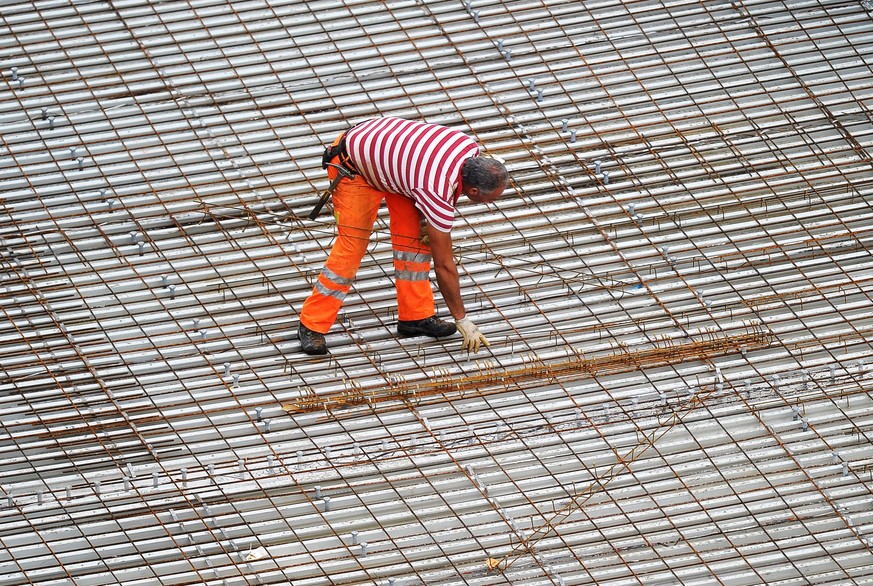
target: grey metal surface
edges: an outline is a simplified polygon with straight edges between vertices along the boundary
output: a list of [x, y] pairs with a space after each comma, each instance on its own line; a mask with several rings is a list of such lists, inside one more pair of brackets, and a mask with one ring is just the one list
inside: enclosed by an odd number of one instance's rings
[[[873, 584], [872, 326], [873, 18], [863, 2], [322, 1], [6, 2], [0, 11], [0, 585], [435, 584]], [[469, 356], [457, 352], [459, 341], [396, 338], [388, 216], [380, 213], [370, 250], [329, 340], [331, 357], [305, 357], [294, 339], [298, 312], [332, 244], [333, 219], [303, 220], [327, 182], [319, 163], [321, 147], [347, 126], [379, 114], [438, 122], [468, 132], [510, 167], [512, 187], [497, 205], [461, 205], [454, 235], [467, 308], [493, 341], [490, 350]]]

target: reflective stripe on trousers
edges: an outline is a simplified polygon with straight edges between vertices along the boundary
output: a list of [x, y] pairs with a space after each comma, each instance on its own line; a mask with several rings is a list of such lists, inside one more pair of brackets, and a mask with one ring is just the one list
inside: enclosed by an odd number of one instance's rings
[[[343, 301], [350, 290], [364, 254], [382, 201], [386, 201], [389, 212], [389, 221], [394, 258], [395, 280], [398, 308], [398, 319], [405, 321], [422, 319], [435, 315], [434, 300], [429, 277], [431, 261], [430, 248], [420, 243], [420, 216], [412, 200], [403, 196], [379, 191], [371, 186], [358, 174], [354, 179], [343, 179], [338, 185], [332, 197], [337, 223], [337, 237], [324, 268], [320, 274], [311, 294], [304, 303], [299, 320], [306, 328], [326, 334], [335, 321]], [[328, 174], [331, 179], [337, 174], [334, 168], [328, 168]]]
[[417, 253], [394, 249], [394, 255], [395, 277], [396, 281], [408, 281], [412, 282], [417, 281], [429, 280], [431, 257], [429, 254], [419, 252]]
[[347, 294], [353, 281], [353, 279], [343, 277], [335, 273], [328, 268], [324, 267], [316, 283], [315, 288], [320, 294], [333, 297], [342, 302]]

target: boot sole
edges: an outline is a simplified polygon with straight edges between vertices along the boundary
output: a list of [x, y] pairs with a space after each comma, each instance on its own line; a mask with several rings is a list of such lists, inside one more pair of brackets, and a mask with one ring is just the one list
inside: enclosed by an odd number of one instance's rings
[[300, 343], [300, 350], [307, 355], [324, 355], [328, 354], [328, 348], [322, 336], [321, 341], [322, 343], [315, 346], [310, 346], [304, 343], [304, 338], [310, 337], [299, 329], [298, 330], [298, 339]]
[[429, 337], [437, 339], [447, 337], [453, 335], [457, 330], [443, 334], [439, 334], [429, 333], [421, 331], [400, 331], [398, 328], [398, 335], [405, 338], [422, 336]]
[[326, 348], [322, 350], [323, 349], [313, 350], [308, 350], [301, 348], [301, 351], [306, 354], [312, 356], [319, 356], [326, 355], [328, 354], [328, 350]]

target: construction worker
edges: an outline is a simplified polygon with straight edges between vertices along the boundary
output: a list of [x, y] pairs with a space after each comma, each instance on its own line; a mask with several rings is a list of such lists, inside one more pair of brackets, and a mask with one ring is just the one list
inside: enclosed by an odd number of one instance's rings
[[[302, 350], [308, 354], [327, 354], [325, 335], [333, 324], [344, 298], [350, 289], [364, 254], [381, 202], [385, 200], [388, 208], [398, 306], [398, 333], [403, 336], [445, 337], [460, 331], [463, 337], [462, 349], [475, 352], [489, 341], [466, 314], [460, 291], [458, 271], [454, 261], [451, 234], [455, 206], [462, 193], [475, 203], [494, 202], [505, 189], [508, 177], [505, 167], [498, 160], [480, 156], [479, 146], [465, 134], [442, 126], [392, 117], [370, 119], [355, 126], [339, 136], [325, 152], [324, 162], [331, 180], [337, 177], [336, 165], [354, 174], [354, 178], [342, 177], [332, 195], [338, 234], [326, 263], [301, 311], [298, 334]], [[432, 259], [438, 285], [454, 323], [437, 318], [429, 276]]]

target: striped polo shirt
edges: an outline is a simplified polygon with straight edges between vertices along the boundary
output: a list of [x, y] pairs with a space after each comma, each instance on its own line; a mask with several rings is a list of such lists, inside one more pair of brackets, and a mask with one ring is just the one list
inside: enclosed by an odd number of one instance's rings
[[350, 129], [346, 135], [346, 149], [353, 164], [370, 185], [382, 191], [403, 195], [414, 200], [416, 206], [434, 227], [443, 232], [449, 232], [453, 225], [455, 204], [461, 192], [461, 168], [465, 160], [479, 155], [479, 146], [464, 133], [441, 126], [393, 117], [385, 117], [366, 121]]

